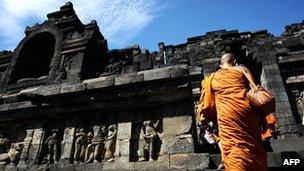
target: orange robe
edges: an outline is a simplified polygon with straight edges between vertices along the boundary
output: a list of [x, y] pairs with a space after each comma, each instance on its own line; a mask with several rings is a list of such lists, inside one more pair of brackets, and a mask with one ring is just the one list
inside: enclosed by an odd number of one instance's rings
[[[247, 98], [246, 97], [246, 86], [247, 80], [243, 73], [234, 69], [219, 69], [214, 76], [211, 82], [211, 86], [215, 96], [215, 102], [219, 131], [219, 135], [221, 143], [221, 151], [222, 159], [224, 162], [225, 170], [230, 171], [261, 171], [268, 170], [267, 165], [267, 157], [266, 152], [261, 144], [261, 126], [258, 119], [257, 114], [251, 107]], [[202, 115], [200, 118], [204, 118]]]

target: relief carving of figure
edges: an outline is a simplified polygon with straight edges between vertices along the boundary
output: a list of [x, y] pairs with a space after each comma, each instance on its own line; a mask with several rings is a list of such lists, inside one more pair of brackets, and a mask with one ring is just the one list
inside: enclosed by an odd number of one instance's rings
[[77, 128], [76, 135], [75, 145], [74, 162], [76, 163], [80, 161], [83, 161], [85, 157], [85, 154], [87, 142], [87, 136], [85, 131], [84, 128], [79, 128], [78, 130]]
[[[99, 126], [94, 126], [93, 128], [94, 132], [94, 136], [93, 137], [90, 144], [89, 144], [87, 148], [88, 154], [87, 153], [88, 158], [86, 162], [91, 162], [93, 161], [94, 163], [99, 162], [99, 158], [101, 155], [102, 150], [104, 147], [105, 140], [107, 135], [107, 131], [105, 126], [103, 125]], [[88, 152], [91, 151], [90, 153]]]
[[302, 91], [297, 99], [297, 102], [300, 109], [299, 113], [302, 120], [302, 125], [304, 125], [304, 91]]
[[93, 160], [94, 150], [92, 142], [93, 137], [93, 133], [92, 132], [88, 132], [87, 135], [87, 145], [85, 155], [85, 161], [88, 162], [92, 162], [89, 160]]
[[105, 145], [105, 158], [107, 162], [112, 162], [114, 161], [114, 157], [115, 145], [117, 132], [117, 128], [115, 124], [108, 126], [108, 132]]
[[58, 150], [59, 152], [59, 136], [58, 138], [59, 131], [58, 129], [54, 129], [53, 128], [52, 133], [47, 139], [45, 142], [45, 145], [47, 145], [47, 157], [48, 163], [46, 164], [51, 164], [55, 162], [57, 162], [58, 156], [59, 158]]
[[158, 134], [157, 129], [156, 129], [159, 123], [159, 121], [158, 121], [154, 124], [151, 120], [147, 120], [143, 122], [142, 129], [142, 136], [144, 140], [143, 149], [143, 157], [139, 159], [139, 161], [143, 161], [156, 160], [158, 156], [158, 151], [159, 139], [160, 141]]
[[1, 153], [0, 156], [0, 165], [5, 165], [10, 163], [12, 165], [17, 165], [18, 162], [23, 148], [24, 147], [23, 143], [14, 143], [16, 144], [12, 144], [10, 150], [6, 153]]

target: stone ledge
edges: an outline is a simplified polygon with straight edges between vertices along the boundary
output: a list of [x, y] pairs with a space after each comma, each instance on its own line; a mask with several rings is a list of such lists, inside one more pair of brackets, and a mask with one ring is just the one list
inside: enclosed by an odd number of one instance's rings
[[[0, 166], [0, 171], [27, 171], [25, 170], [36, 171], [36, 170], [43, 171], [47, 170], [54, 171], [84, 171], [117, 170], [214, 170], [220, 162], [220, 154], [196, 153], [188, 153], [184, 154], [179, 154], [163, 155], [158, 157], [160, 158], [156, 161], [140, 162], [130, 162], [128, 156], [119, 157], [115, 157], [114, 162], [89, 163], [67, 164], [57, 163], [49, 166], [45, 165], [29, 165], [25, 167], [20, 167], [8, 165]], [[304, 151], [297, 152], [293, 151], [286, 152], [276, 153], [271, 152], [267, 153], [267, 157], [268, 167], [271, 170], [278, 170], [282, 169], [287, 170], [293, 170], [304, 167], [303, 163]], [[283, 163], [284, 159], [288, 159], [290, 158], [300, 158], [302, 164], [297, 166], [284, 166]], [[216, 159], [216, 162], [212, 161]]]
[[87, 90], [97, 89], [114, 86], [131, 84], [140, 82], [157, 80], [164, 79], [176, 78], [181, 77], [185, 77], [189, 76], [188, 66], [184, 65], [177, 65], [163, 68], [159, 68], [137, 72], [118, 75], [116, 76], [113, 75], [90, 79], [85, 80], [81, 83], [71, 84], [55, 84], [43, 86], [30, 87], [22, 90], [17, 93], [11, 94], [2, 94], [1, 98], [3, 102], [8, 103], [17, 102], [19, 96], [23, 96], [33, 98], [39, 96], [52, 96], [69, 93], [80, 92]]
[[60, 90], [60, 94], [71, 93], [84, 91], [86, 88], [83, 84], [79, 83], [80, 84], [76, 84], [66, 85], [62, 86]]
[[87, 89], [97, 89], [102, 88], [109, 87], [114, 85], [115, 77], [113, 76], [104, 76], [106, 77], [102, 77], [91, 79], [85, 80], [81, 83], [85, 85]]
[[3, 112], [11, 110], [15, 110], [27, 108], [36, 107], [36, 105], [34, 105], [29, 101], [23, 101], [25, 102], [20, 102], [14, 103], [4, 104], [0, 105], [0, 111]]

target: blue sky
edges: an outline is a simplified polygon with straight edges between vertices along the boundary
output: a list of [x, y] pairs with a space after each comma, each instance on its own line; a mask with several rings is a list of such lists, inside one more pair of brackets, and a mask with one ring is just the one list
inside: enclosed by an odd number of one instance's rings
[[[225, 29], [229, 30], [236, 29], [240, 31], [254, 31], [263, 29], [267, 29], [271, 34], [280, 35], [284, 30], [285, 25], [297, 22], [301, 22], [304, 18], [304, 1], [300, 0], [196, 0], [89, 0], [72, 0], [76, 12], [84, 23], [88, 23], [91, 19], [96, 19], [102, 32], [107, 39], [110, 48], [122, 48], [134, 44], [139, 44], [142, 48], [146, 48], [152, 51], [158, 49], [157, 44], [162, 41], [166, 44], [178, 44], [186, 42], [186, 38], [206, 34], [206, 32], [221, 29]], [[31, 26], [37, 22], [40, 23], [44, 21], [47, 13], [58, 10], [66, 1], [58, 0], [0, 0], [0, 40], [0, 50], [7, 49], [13, 50], [24, 36], [24, 29], [27, 25]]]

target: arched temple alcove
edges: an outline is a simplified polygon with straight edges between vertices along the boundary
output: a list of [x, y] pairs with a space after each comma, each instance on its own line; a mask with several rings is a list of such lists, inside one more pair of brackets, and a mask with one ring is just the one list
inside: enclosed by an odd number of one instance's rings
[[50, 64], [51, 60], [54, 55], [55, 41], [54, 35], [48, 32], [43, 32], [36, 35], [30, 39], [25, 43], [18, 56], [15, 68], [12, 79], [12, 82], [15, 83], [19, 80], [21, 79], [30, 78], [38, 78], [43, 76], [47, 76], [49, 72]]

